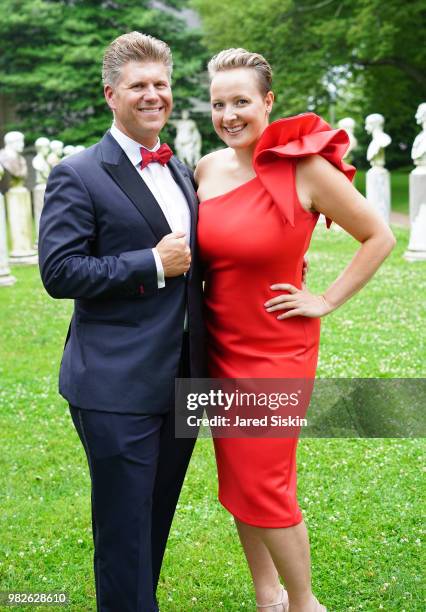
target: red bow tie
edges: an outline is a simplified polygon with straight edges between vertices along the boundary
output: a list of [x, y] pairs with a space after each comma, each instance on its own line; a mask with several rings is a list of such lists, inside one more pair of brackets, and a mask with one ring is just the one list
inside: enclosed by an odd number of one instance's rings
[[141, 170], [153, 162], [161, 163], [163, 166], [167, 163], [173, 155], [173, 152], [169, 146], [165, 143], [159, 147], [158, 151], [150, 151], [142, 147], [140, 150], [142, 158], [140, 165]]

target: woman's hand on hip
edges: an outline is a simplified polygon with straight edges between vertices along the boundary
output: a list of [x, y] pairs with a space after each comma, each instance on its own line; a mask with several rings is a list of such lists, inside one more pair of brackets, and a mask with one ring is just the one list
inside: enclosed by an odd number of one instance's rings
[[285, 319], [296, 316], [304, 316], [312, 318], [316, 318], [324, 316], [331, 312], [333, 309], [324, 296], [311, 293], [304, 285], [302, 289], [298, 289], [294, 286], [286, 283], [280, 283], [271, 285], [270, 289], [274, 291], [286, 291], [287, 293], [279, 295], [269, 300], [264, 304], [267, 312], [285, 311], [278, 314], [277, 319]]

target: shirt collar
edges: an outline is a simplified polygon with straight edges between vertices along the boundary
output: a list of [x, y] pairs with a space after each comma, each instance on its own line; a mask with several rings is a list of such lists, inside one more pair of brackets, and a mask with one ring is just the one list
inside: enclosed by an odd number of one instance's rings
[[150, 151], [157, 151], [160, 146], [160, 140], [159, 138], [155, 146], [151, 150], [136, 141], [132, 139], [125, 134], [118, 128], [114, 122], [113, 123], [110, 129], [110, 133], [118, 143], [134, 166], [139, 165], [141, 161], [141, 157], [140, 148], [142, 147]]

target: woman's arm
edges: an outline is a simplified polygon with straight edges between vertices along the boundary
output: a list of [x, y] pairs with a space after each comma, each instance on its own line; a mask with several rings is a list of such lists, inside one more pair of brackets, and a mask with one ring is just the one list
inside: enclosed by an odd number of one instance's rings
[[296, 183], [299, 198], [304, 208], [314, 210], [333, 220], [357, 240], [361, 245], [348, 265], [339, 276], [322, 295], [314, 295], [305, 288], [299, 290], [292, 285], [281, 283], [273, 285], [270, 289], [290, 292], [285, 295], [281, 295], [266, 302], [265, 306], [268, 312], [279, 310], [287, 310], [286, 314], [281, 314], [277, 317], [282, 319], [300, 315], [311, 317], [323, 316], [336, 309], [362, 288], [373, 275], [395, 245], [395, 239], [390, 229], [373, 208], [340, 171], [321, 156], [313, 155], [300, 161], [297, 166]]

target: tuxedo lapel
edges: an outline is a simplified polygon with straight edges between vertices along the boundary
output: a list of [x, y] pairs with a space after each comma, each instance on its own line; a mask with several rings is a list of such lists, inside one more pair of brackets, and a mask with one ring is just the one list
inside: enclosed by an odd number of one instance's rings
[[195, 237], [198, 214], [198, 200], [191, 180], [188, 174], [185, 173], [181, 168], [174, 155], [167, 164], [176, 182], [181, 189], [187, 201], [191, 217], [191, 229], [190, 244], [192, 249], [195, 243]]
[[101, 165], [120, 187], [143, 216], [151, 228], [153, 232], [159, 240], [165, 235], [172, 231], [161, 208], [150, 190], [124, 152], [112, 136], [107, 132], [101, 142], [102, 159]]

